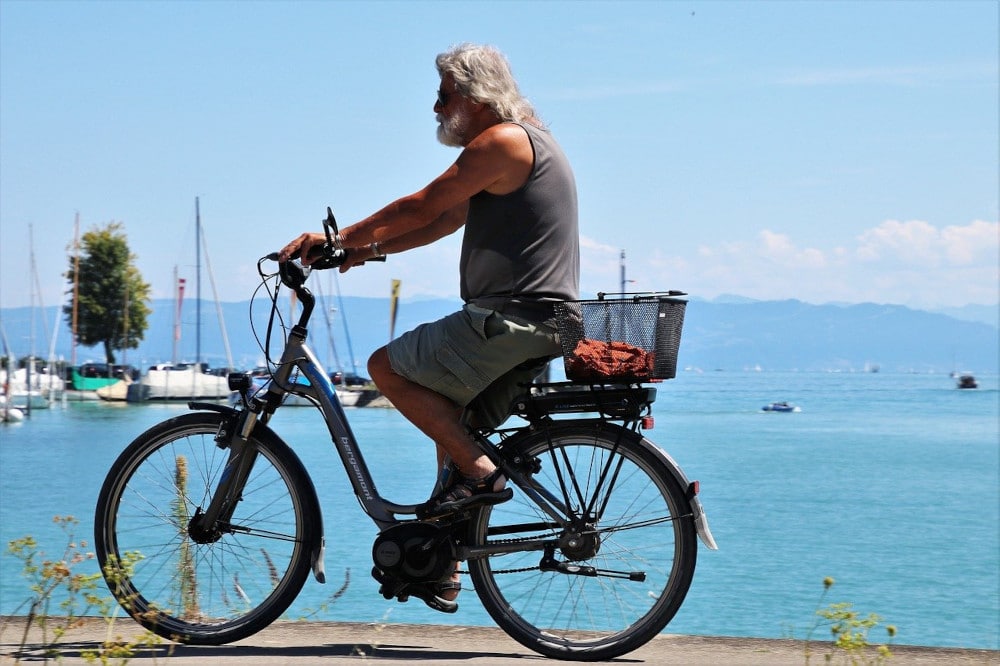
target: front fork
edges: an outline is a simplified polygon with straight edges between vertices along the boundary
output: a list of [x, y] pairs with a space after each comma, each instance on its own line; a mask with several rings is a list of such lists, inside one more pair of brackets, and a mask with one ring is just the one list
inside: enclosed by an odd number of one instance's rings
[[237, 505], [242, 498], [243, 488], [253, 469], [258, 453], [257, 449], [250, 444], [249, 433], [252, 429], [256, 414], [248, 410], [244, 410], [225, 417], [215, 438], [216, 447], [228, 450], [228, 459], [207, 507], [198, 506], [187, 527], [188, 534], [197, 543], [209, 543], [217, 541], [223, 534], [232, 532], [231, 520]]

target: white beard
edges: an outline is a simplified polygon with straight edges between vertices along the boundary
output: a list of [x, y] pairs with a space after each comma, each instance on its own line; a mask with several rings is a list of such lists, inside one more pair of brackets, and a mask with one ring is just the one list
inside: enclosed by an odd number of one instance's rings
[[468, 129], [470, 118], [463, 110], [458, 110], [449, 118], [445, 118], [439, 114], [437, 118], [439, 125], [437, 129], [437, 137], [440, 143], [447, 146], [454, 147], [462, 147]]

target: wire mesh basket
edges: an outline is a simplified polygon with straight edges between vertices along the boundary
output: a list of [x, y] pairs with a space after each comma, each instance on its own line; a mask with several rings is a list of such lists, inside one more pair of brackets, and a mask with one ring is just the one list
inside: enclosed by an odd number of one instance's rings
[[678, 298], [683, 292], [647, 294], [621, 294], [609, 299], [603, 293], [593, 300], [569, 301], [556, 304], [556, 315], [567, 379], [579, 382], [636, 382], [675, 378], [678, 352], [687, 301]]

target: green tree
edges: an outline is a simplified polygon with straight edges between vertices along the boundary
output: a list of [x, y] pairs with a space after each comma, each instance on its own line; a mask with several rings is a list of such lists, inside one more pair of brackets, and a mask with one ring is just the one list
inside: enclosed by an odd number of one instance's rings
[[70, 267], [66, 275], [70, 283], [71, 298], [63, 310], [71, 326], [74, 306], [77, 310], [76, 342], [84, 346], [103, 345], [106, 361], [109, 365], [115, 363], [115, 350], [136, 349], [148, 326], [147, 318], [151, 311], [148, 305], [150, 289], [133, 263], [135, 258], [130, 252], [121, 223], [113, 222], [102, 228], [95, 228], [83, 234], [81, 241], [78, 278], [74, 289], [74, 279], [77, 274], [75, 258], [70, 257]]

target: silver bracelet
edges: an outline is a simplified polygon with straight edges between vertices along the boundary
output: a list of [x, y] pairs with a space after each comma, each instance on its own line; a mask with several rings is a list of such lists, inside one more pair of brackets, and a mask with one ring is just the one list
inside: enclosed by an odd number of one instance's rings
[[381, 258], [385, 256], [380, 247], [379, 243], [377, 241], [370, 243], [369, 248], [373, 254], [374, 258]]

